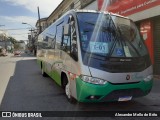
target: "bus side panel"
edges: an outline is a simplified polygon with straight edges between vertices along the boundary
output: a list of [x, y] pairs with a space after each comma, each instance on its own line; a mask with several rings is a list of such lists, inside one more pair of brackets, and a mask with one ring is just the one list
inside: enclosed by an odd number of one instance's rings
[[49, 49], [48, 54], [47, 60], [49, 65], [48, 68], [48, 72], [50, 77], [59, 85], [61, 85], [61, 77], [59, 69], [59, 67], [61, 63], [59, 59], [59, 56], [57, 50], [50, 50]]
[[50, 76], [57, 84], [61, 86], [61, 77], [57, 71], [56, 70], [52, 70], [50, 73], [51, 75]]
[[41, 50], [37, 50], [37, 62], [41, 69], [42, 65], [43, 67], [44, 69], [44, 65], [45, 66], [43, 61], [45, 61], [45, 58], [46, 50], [40, 49]]
[[70, 54], [62, 50], [60, 52], [60, 58], [61, 64], [59, 64], [59, 69], [62, 74], [63, 71], [66, 75], [68, 79], [68, 81], [70, 85], [70, 89], [71, 95], [75, 98], [77, 98], [76, 86], [76, 82], [74, 78], [75, 77], [80, 75], [80, 68], [78, 62], [75, 62], [71, 56], [70, 55]]
[[77, 88], [76, 83], [76, 79], [79, 75], [80, 77], [81, 71], [79, 62], [75, 62], [74, 60], [71, 60], [72, 64], [71, 65], [71, 69], [72, 67], [71, 71], [73, 74], [75, 78], [72, 80], [70, 80], [70, 85], [71, 95], [75, 98], [77, 99], [77, 90], [76, 86]]
[[37, 58], [37, 63], [40, 68], [41, 68], [41, 60]]
[[41, 69], [41, 60], [42, 62], [41, 58], [41, 55], [42, 51], [41, 53], [42, 50], [37, 50], [37, 63]]

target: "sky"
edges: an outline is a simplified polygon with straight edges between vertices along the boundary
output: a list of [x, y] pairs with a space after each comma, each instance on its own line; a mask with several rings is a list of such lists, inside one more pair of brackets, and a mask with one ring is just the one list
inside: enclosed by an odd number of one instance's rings
[[[41, 18], [48, 17], [62, 1], [63, 0], [0, 0], [0, 32], [5, 31], [6, 34], [16, 39], [17, 40], [28, 40], [28, 35], [30, 32], [31, 26], [34, 27], [38, 19], [38, 12], [37, 8], [39, 5], [40, 15]], [[24, 22], [29, 24], [31, 25], [23, 24], [21, 23]]]

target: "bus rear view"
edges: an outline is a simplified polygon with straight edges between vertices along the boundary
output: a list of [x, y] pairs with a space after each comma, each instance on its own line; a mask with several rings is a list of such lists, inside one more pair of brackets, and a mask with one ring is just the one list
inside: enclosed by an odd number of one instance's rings
[[85, 13], [81, 12], [77, 14], [80, 38], [81, 55], [83, 63], [82, 67], [87, 65], [90, 75], [85, 75], [85, 73], [81, 75], [77, 81], [77, 92], [78, 100], [83, 102], [92, 101], [102, 101], [100, 102], [109, 101], [127, 101], [137, 97], [145, 96], [149, 93], [152, 87], [153, 78], [152, 73], [152, 68], [149, 55], [146, 47], [142, 39], [136, 26], [130, 19], [112, 14], [98, 13]]

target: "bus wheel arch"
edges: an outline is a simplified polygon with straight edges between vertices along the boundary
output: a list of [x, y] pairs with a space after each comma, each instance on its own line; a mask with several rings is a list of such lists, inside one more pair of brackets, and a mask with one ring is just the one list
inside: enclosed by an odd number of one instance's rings
[[62, 72], [61, 74], [61, 78], [62, 88], [64, 88], [65, 92], [67, 98], [70, 103], [76, 103], [76, 101], [72, 96], [70, 90], [70, 86], [69, 81], [67, 77], [66, 73]]
[[61, 75], [61, 85], [64, 90], [65, 88], [66, 84], [67, 86], [68, 80], [67, 76], [65, 72], [62, 72]]

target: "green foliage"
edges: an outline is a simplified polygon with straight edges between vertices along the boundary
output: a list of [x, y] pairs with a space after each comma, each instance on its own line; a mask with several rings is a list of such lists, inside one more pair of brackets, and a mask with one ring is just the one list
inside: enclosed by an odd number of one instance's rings
[[14, 44], [18, 41], [12, 37], [8, 37], [8, 41], [9, 41], [13, 44]]
[[17, 50], [21, 49], [21, 47], [19, 43], [14, 43], [14, 49]]

